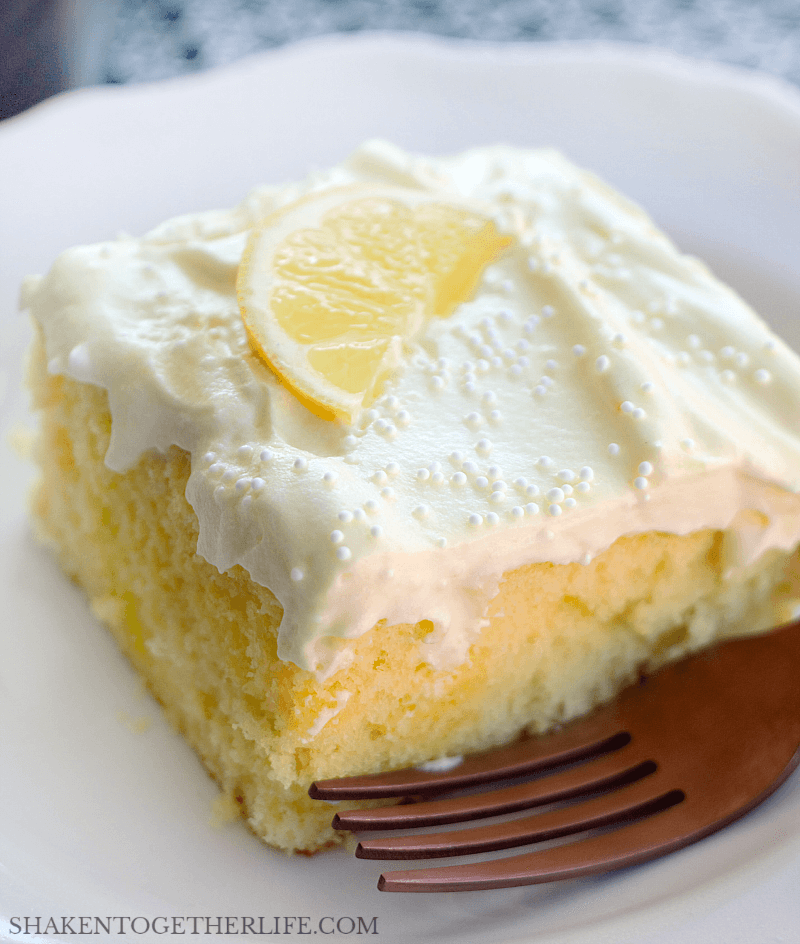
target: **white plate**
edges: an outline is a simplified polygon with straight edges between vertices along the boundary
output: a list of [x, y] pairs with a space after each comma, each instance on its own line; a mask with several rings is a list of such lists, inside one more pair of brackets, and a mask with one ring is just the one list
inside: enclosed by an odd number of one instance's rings
[[[158, 85], [90, 90], [64, 96], [0, 127], [0, 305], [5, 313], [0, 338], [0, 378], [8, 383], [2, 414], [4, 434], [26, 417], [19, 375], [28, 326], [15, 312], [18, 282], [25, 273], [44, 271], [59, 250], [75, 243], [144, 230], [171, 214], [234, 203], [255, 183], [288, 179], [339, 160], [364, 137], [385, 136], [409, 148], [436, 153], [491, 142], [556, 146], [642, 202], [685, 248], [703, 256], [800, 348], [800, 94], [776, 80], [631, 47], [571, 45], [482, 46], [404, 36], [361, 35], [299, 44], [214, 72]], [[269, 929], [275, 917], [308, 917], [304, 930], [330, 931], [328, 916], [343, 919], [339, 931], [319, 940], [356, 940], [360, 915], [379, 941], [581, 942], [625, 944], [748, 944], [770, 940], [795, 940], [800, 921], [800, 779], [796, 775], [762, 808], [726, 831], [667, 859], [605, 878], [489, 893], [421, 896], [383, 895], [375, 891], [376, 867], [340, 853], [291, 859], [264, 847], [240, 825], [210, 826], [215, 789], [188, 748], [168, 727], [80, 596], [30, 537], [22, 501], [29, 468], [8, 451], [2, 456], [0, 590], [3, 612], [0, 646], [0, 939], [26, 940], [11, 918], [61, 916], [264, 916]], [[152, 941], [174, 939], [149, 932], [93, 939]], [[132, 730], [140, 717], [152, 722], [144, 734]]]

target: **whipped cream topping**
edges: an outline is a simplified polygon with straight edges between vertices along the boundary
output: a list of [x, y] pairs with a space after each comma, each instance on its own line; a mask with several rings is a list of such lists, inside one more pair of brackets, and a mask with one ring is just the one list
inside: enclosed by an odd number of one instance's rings
[[[729, 569], [746, 566], [770, 548], [791, 549], [800, 539], [800, 360], [741, 299], [696, 260], [682, 255], [639, 208], [555, 152], [485, 147], [448, 159], [415, 158], [383, 142], [371, 142], [336, 169], [296, 185], [258, 189], [234, 210], [176, 218], [145, 236], [72, 249], [61, 256], [46, 277], [27, 281], [22, 299], [44, 331], [49, 371], [106, 388], [113, 420], [107, 466], [123, 472], [149, 450], [178, 446], [192, 453], [187, 496], [200, 521], [198, 552], [222, 571], [238, 563], [277, 597], [284, 609], [278, 654], [324, 678], [347, 660], [340, 638], [355, 638], [378, 623], [432, 621], [425, 647], [430, 663], [444, 668], [464, 659], [505, 571], [532, 562], [587, 563], [621, 536], [656, 530], [684, 535], [701, 528], [726, 529]], [[430, 321], [375, 403], [351, 426], [319, 419], [293, 398], [249, 349], [236, 301], [235, 279], [249, 232], [266, 214], [306, 193], [358, 181], [396, 183], [491, 207], [499, 229], [514, 237], [511, 247], [486, 271], [475, 295], [448, 318]]]

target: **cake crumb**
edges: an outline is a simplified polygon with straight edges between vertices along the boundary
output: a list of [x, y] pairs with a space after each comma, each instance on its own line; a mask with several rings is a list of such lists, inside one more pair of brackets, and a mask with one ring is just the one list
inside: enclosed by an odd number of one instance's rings
[[[29, 460], [33, 458], [33, 449], [36, 437], [36, 433], [31, 429], [23, 424], [17, 424], [9, 430], [7, 437], [7, 442], [10, 448], [20, 459]], [[2, 389], [0, 389], [0, 400], [2, 399]], [[2, 387], [2, 382], [0, 382], [0, 388]]]
[[139, 735], [144, 733], [149, 730], [152, 725], [152, 718], [145, 716], [134, 717], [123, 711], [117, 712], [117, 718], [131, 733]]
[[220, 793], [212, 802], [209, 822], [212, 828], [219, 829], [241, 818], [242, 813], [240, 804], [234, 795], [224, 793]]

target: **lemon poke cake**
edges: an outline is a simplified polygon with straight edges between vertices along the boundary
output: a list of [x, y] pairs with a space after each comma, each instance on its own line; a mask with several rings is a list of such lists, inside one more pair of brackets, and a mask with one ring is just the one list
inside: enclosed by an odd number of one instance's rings
[[555, 152], [484, 147], [450, 158], [424, 159], [373, 141], [335, 169], [290, 186], [259, 188], [235, 209], [176, 218], [146, 235], [67, 250], [44, 277], [28, 279], [22, 297], [36, 327], [28, 380], [42, 421], [36, 456], [42, 472], [33, 500], [35, 526], [227, 795], [236, 799], [256, 835], [282, 849], [312, 851], [340, 839], [330, 826], [332, 808], [307, 796], [311, 781], [406, 766], [486, 748], [589, 711], [634, 678], [724, 636], [763, 630], [786, 619], [796, 602], [793, 580], [800, 530], [800, 360], [739, 297], [695, 259], [683, 256], [639, 208]]

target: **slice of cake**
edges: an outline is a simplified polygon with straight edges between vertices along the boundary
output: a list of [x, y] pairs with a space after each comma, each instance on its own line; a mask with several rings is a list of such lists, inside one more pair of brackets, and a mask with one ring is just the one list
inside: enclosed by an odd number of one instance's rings
[[331, 807], [306, 796], [311, 781], [405, 766], [488, 747], [586, 712], [638, 675], [725, 636], [765, 629], [787, 618], [795, 603], [793, 573], [800, 534], [800, 361], [743, 302], [695, 260], [681, 255], [640, 209], [554, 152], [490, 148], [447, 159], [422, 159], [373, 142], [333, 171], [290, 186], [257, 190], [236, 209], [175, 219], [147, 235], [67, 251], [44, 278], [29, 279], [23, 295], [37, 328], [29, 381], [42, 422], [37, 455], [42, 473], [33, 503], [35, 525], [227, 795], [236, 798], [255, 833], [281, 849], [312, 851], [340, 838], [330, 829]]

